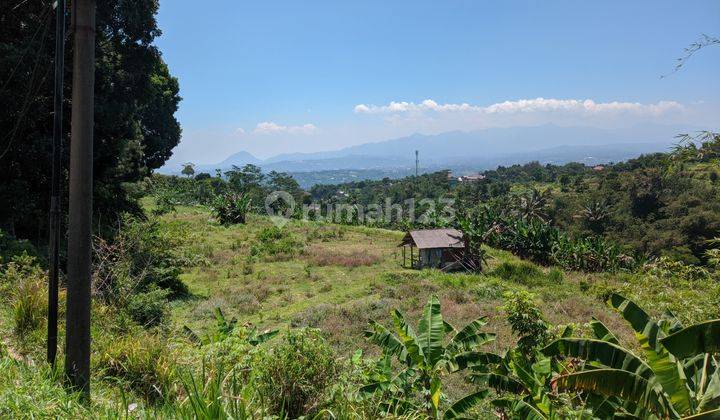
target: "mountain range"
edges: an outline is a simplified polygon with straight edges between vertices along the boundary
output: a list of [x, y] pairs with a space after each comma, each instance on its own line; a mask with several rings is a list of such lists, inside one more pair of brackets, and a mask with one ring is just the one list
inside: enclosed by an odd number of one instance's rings
[[638, 125], [625, 128], [608, 129], [580, 126], [565, 127], [549, 124], [540, 126], [522, 127], [492, 128], [468, 132], [456, 131], [430, 135], [417, 134], [389, 140], [362, 144], [333, 151], [306, 153], [282, 154], [262, 160], [243, 150], [218, 163], [196, 165], [196, 172], [214, 173], [217, 168], [223, 171], [247, 164], [259, 165], [266, 172], [274, 170], [292, 173], [354, 171], [356, 177], [364, 171], [373, 173], [375, 178], [387, 172], [393, 177], [415, 170], [415, 151], [419, 151], [420, 165], [423, 172], [442, 169], [448, 169], [459, 172], [469, 172], [536, 160], [545, 163], [560, 164], [575, 161], [591, 164], [622, 161], [647, 153], [666, 151], [674, 142], [674, 136], [679, 133], [696, 131], [694, 127], [652, 124]]

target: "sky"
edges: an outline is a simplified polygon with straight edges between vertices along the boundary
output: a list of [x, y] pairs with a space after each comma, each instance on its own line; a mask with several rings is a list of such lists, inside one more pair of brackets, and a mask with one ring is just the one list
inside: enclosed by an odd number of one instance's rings
[[601, 1], [457, 0], [311, 1], [161, 0], [158, 24], [163, 33], [156, 42], [172, 72], [179, 79], [182, 99], [177, 116], [183, 128], [183, 138], [168, 166], [184, 162], [215, 163], [238, 151], [247, 151], [263, 159], [281, 153], [325, 151], [417, 133], [432, 134], [456, 130], [470, 131], [490, 127], [548, 124], [616, 127], [647, 123], [679, 124], [718, 129], [720, 116], [720, 45], [705, 48], [690, 58], [681, 70], [673, 72], [677, 59], [703, 34], [720, 37], [720, 1], [610, 0]]

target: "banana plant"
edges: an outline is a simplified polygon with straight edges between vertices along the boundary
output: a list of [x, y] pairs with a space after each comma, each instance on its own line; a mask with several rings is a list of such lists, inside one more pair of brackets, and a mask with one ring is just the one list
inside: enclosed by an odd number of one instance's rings
[[215, 330], [203, 337], [201, 337], [185, 324], [183, 327], [183, 332], [188, 339], [199, 346], [215, 343], [223, 341], [235, 333], [239, 334], [247, 343], [256, 346], [271, 339], [279, 333], [278, 329], [264, 331], [260, 332], [255, 326], [249, 329], [237, 329], [237, 319], [233, 317], [230, 321], [225, 317], [221, 309], [216, 306], [214, 313], [216, 324]]
[[503, 418], [524, 418], [543, 419], [560, 418], [550, 397], [551, 392], [550, 383], [552, 375], [551, 359], [547, 357], [539, 357], [533, 362], [526, 357], [520, 349], [516, 348], [507, 352], [505, 356], [498, 365], [489, 370], [482, 366], [474, 367], [474, 371], [469, 377], [469, 381], [480, 386], [486, 386], [495, 390], [498, 396], [491, 401]]
[[595, 320], [590, 324], [596, 338], [560, 338], [542, 350], [546, 356], [561, 356], [585, 361], [584, 365], [574, 371], [570, 369], [554, 379], [553, 386], [560, 391], [579, 391], [607, 397], [604, 402], [613, 406], [615, 412], [650, 418], [720, 418], [720, 373], [717, 355], [720, 350], [720, 320], [713, 320], [684, 328], [680, 322], [670, 311], [666, 311], [659, 320], [654, 320], [634, 302], [614, 293], [607, 302], [618, 311], [634, 330], [643, 356], [637, 355], [620, 345], [615, 335], [600, 321]]
[[[450, 324], [443, 320], [440, 303], [437, 296], [431, 296], [424, 309], [417, 332], [407, 323], [403, 314], [396, 309], [393, 313], [393, 332], [375, 321], [370, 321], [365, 336], [368, 340], [382, 348], [384, 373], [372, 378], [372, 382], [361, 388], [361, 393], [368, 395], [381, 391], [389, 396], [389, 406], [396, 411], [403, 407], [410, 409], [424, 409], [434, 419], [444, 418], [448, 419], [461, 418], [489, 394], [486, 389], [470, 394], [459, 400], [443, 412], [440, 408], [442, 397], [442, 380], [444, 375], [461, 371], [474, 366], [500, 363], [501, 357], [495, 354], [479, 351], [480, 347], [494, 340], [495, 334], [482, 332], [481, 328], [486, 324], [485, 317], [478, 318], [458, 331]], [[402, 369], [398, 374], [391, 371], [391, 358], [395, 358], [402, 365]], [[423, 397], [423, 407], [412, 402], [412, 395], [419, 391]], [[447, 344], [445, 339], [449, 334], [451, 337]]]

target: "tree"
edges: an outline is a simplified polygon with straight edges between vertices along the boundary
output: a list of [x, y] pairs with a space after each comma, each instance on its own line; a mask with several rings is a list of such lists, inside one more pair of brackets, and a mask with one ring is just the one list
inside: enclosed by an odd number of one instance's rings
[[[153, 41], [160, 33], [155, 20], [158, 7], [158, 0], [127, 0], [123, 1], [97, 0], [96, 71], [95, 80], [94, 213], [100, 221], [111, 222], [120, 211], [139, 209], [124, 187], [126, 183], [138, 180], [163, 165], [180, 139], [180, 127], [174, 115], [180, 101], [178, 81], [170, 73]], [[9, 204], [0, 207], [0, 225], [22, 237], [38, 240], [45, 237], [50, 189], [49, 181], [52, 128], [52, 73], [54, 36], [49, 19], [52, 11], [52, 0], [27, 2], [0, 2], [0, 80], [6, 82], [0, 95], [0, 108], [7, 111], [0, 114], [0, 202]], [[65, 133], [63, 165], [67, 169], [69, 149]], [[72, 44], [67, 45], [65, 63], [71, 63]], [[70, 102], [70, 83], [65, 84], [65, 99]], [[64, 116], [64, 127], [70, 127], [68, 111]], [[70, 111], [68, 102], [63, 109]]]
[[192, 163], [186, 163], [182, 165], [183, 167], [181, 173], [184, 175], [189, 178], [195, 175], [194, 164]]

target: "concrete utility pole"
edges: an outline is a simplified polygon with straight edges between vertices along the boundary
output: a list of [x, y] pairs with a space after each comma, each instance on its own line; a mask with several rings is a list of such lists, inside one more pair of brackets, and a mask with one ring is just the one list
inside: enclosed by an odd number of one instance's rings
[[415, 164], [416, 162], [415, 174], [416, 178], [418, 176], [419, 160], [419, 152], [417, 149], [415, 152]]
[[72, 98], [69, 214], [67, 272], [68, 276], [66, 322], [66, 350], [65, 371], [72, 388], [82, 392], [88, 399], [90, 395], [90, 359], [91, 267], [93, 171], [94, 82], [95, 38], [95, 0], [73, 0], [72, 5], [72, 30], [74, 34], [74, 48]]
[[57, 347], [57, 333], [58, 311], [59, 263], [60, 225], [61, 155], [61, 148], [63, 132], [63, 102], [65, 21], [66, 4], [65, 0], [57, 0], [56, 7], [56, 35], [55, 68], [54, 117], [53, 133], [52, 156], [51, 206], [50, 213], [50, 262], [48, 296], [47, 360], [54, 368], [56, 359]]

